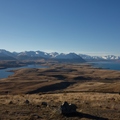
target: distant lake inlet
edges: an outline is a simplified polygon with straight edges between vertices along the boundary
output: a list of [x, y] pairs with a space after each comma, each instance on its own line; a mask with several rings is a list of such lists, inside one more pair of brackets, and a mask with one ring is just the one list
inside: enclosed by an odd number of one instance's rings
[[21, 67], [17, 67], [11, 68], [0, 69], [0, 79], [4, 78], [8, 78], [7, 77], [14, 74], [14, 72], [10, 72], [11, 70], [15, 70], [25, 68], [48, 68], [45, 66], [43, 66], [35, 64], [33, 65], [29, 65]]
[[[8, 78], [7, 77], [14, 74], [14, 72], [10, 72], [11, 70], [15, 70], [25, 68], [47, 68], [47, 66], [42, 66], [37, 64], [34, 64], [25, 66], [21, 67], [17, 67], [11, 68], [0, 69], [0, 79], [4, 78]], [[113, 70], [120, 70], [120, 63], [118, 62], [88, 62], [89, 65], [90, 63], [93, 67], [98, 68], [106, 69]]]
[[99, 68], [113, 70], [120, 70], [120, 62], [87, 62], [90, 64], [94, 67]]

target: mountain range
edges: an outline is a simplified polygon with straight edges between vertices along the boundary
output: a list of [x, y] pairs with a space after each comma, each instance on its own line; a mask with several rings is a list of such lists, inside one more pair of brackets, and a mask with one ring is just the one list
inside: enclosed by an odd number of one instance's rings
[[103, 61], [116, 60], [114, 61], [119, 60], [120, 60], [120, 56], [111, 55], [101, 56], [92, 56], [83, 54], [79, 54], [82, 58], [88, 61], [93, 61], [91, 60], [96, 61]]
[[99, 61], [103, 60], [101, 61], [106, 60], [120, 60], [120, 56], [111, 55], [103, 56], [92, 56], [83, 54], [69, 53], [68, 54], [62, 53], [53, 52], [49, 53], [41, 51], [32, 51], [16, 52], [12, 52], [2, 49], [0, 49], [0, 60], [29, 60], [44, 59], [52, 59], [62, 61], [67, 61], [65, 62], [70, 61], [82, 62], [89, 61]]
[[69, 54], [60, 53], [60, 54], [56, 52], [48, 53], [41, 51], [32, 51], [16, 52], [12, 52], [2, 49], [0, 49], [0, 60], [35, 60], [44, 59], [48, 60], [49, 59], [56, 60], [60, 62], [85, 62], [85, 60], [81, 57], [78, 55], [74, 53], [67, 53]]

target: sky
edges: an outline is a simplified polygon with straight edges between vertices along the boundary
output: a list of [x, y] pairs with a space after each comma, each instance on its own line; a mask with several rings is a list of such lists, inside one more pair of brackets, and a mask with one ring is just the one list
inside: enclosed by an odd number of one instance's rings
[[34, 50], [34, 51], [38, 50], [48, 52], [52, 52], [67, 53], [72, 52], [85, 54], [92, 55], [107, 55], [109, 54], [120, 55], [120, 0], [0, 0], [0, 49], [5, 49], [9, 51], [17, 51], [15, 52]]

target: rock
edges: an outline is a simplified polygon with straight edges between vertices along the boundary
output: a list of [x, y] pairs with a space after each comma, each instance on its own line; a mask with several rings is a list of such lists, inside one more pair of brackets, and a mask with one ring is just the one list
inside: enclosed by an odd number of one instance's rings
[[9, 104], [13, 104], [12, 100], [11, 102], [10, 100]]
[[47, 102], [42, 102], [41, 105], [45, 106], [46, 108], [48, 104], [47, 103]]
[[31, 116], [30, 120], [36, 120], [41, 118], [39, 115], [35, 114]]
[[30, 103], [29, 100], [26, 100], [25, 103], [28, 104]]
[[77, 106], [74, 104], [69, 104], [66, 102], [64, 102], [61, 106], [61, 113], [63, 114], [67, 114], [76, 113]]
[[37, 108], [40, 108], [40, 105], [36, 105]]

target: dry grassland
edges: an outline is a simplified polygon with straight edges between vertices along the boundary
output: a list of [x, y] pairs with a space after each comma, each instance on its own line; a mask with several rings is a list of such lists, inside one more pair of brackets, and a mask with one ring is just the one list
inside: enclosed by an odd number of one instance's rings
[[[15, 120], [19, 120], [17, 119], [24, 120], [33, 120], [37, 119], [42, 120], [80, 120], [108, 120], [119, 120], [120, 118], [120, 95], [116, 94], [112, 94], [106, 93], [107, 94], [101, 93], [86, 93], [82, 92], [84, 93], [65, 93], [49, 94], [45, 94], [21, 95], [1, 95], [0, 98], [0, 116], [1, 120], [10, 120], [8, 119]], [[76, 114], [75, 116], [69, 116], [71, 117], [65, 116], [63, 116], [60, 112], [60, 106], [64, 101], [68, 101], [69, 103], [73, 103], [77, 105], [77, 112], [80, 114]], [[47, 102], [47, 107], [41, 104], [43, 102]], [[26, 101], [27, 99], [29, 102], [28, 104]]]
[[[49, 68], [36, 69], [24, 69], [14, 70], [15, 74], [4, 79], [0, 80], [0, 119], [3, 120], [80, 120], [120, 120], [120, 71], [105, 70], [101, 69], [94, 68], [89, 65], [85, 64], [52, 64], [48, 63]], [[63, 116], [60, 112], [60, 105], [65, 101], [69, 102], [77, 105], [77, 111], [76, 115], [72, 116]], [[47, 102], [47, 107], [41, 104], [43, 102]]]

